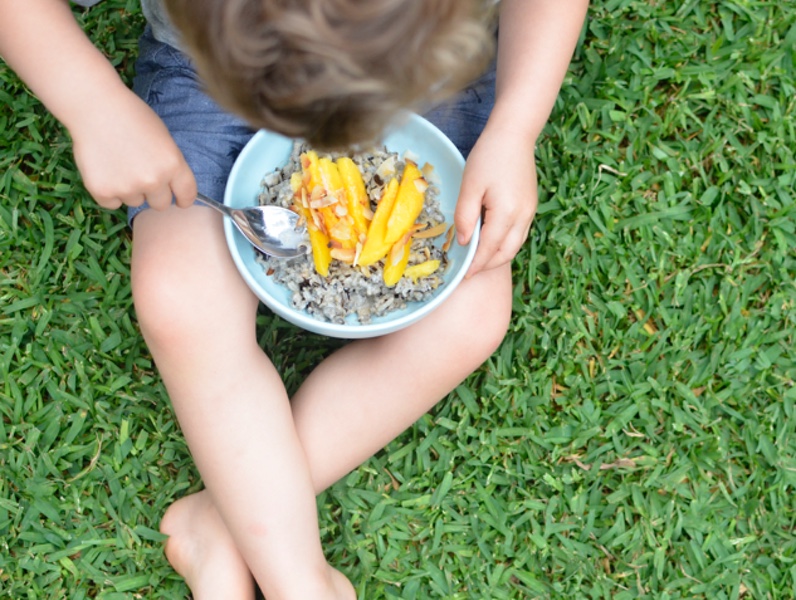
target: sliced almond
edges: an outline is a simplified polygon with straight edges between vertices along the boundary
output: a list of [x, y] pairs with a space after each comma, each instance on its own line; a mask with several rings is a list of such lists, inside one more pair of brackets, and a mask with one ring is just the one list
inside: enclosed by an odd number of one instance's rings
[[364, 234], [360, 234], [360, 241], [357, 242], [355, 249], [355, 255], [352, 264], [356, 266], [358, 262], [364, 243], [364, 239], [363, 241]]
[[393, 265], [397, 265], [400, 261], [403, 255], [404, 249], [407, 244], [411, 242], [412, 234], [408, 233], [394, 243], [390, 250], [389, 255], [389, 259]]
[[313, 225], [319, 230], [326, 234], [327, 232], [325, 225], [320, 217], [319, 213], [310, 205], [308, 208]]
[[434, 166], [429, 163], [425, 163], [421, 169], [423, 176], [428, 182], [433, 183], [439, 183], [439, 178], [435, 170]]
[[410, 227], [408, 233], [411, 233], [414, 237], [414, 234], [424, 229], [424, 225], [421, 223], [416, 223]]
[[403, 159], [406, 161], [411, 162], [417, 165], [419, 162], [419, 156], [415, 153], [410, 150], [406, 150], [403, 155]]
[[313, 208], [320, 209], [337, 205], [337, 200], [332, 196], [325, 196], [320, 199], [313, 201], [311, 199], [310, 204]]
[[436, 237], [441, 235], [446, 232], [447, 224], [445, 223], [441, 223], [439, 224], [422, 230], [414, 234], [414, 237], [418, 239], [424, 239]]
[[450, 248], [452, 244], [455, 229], [453, 224], [451, 225], [447, 232], [446, 236], [446, 240], [443, 244], [441, 248], [443, 252], [447, 252]]
[[376, 171], [376, 175], [380, 177], [382, 181], [386, 181], [392, 177], [396, 174], [396, 163], [395, 156], [391, 156], [382, 162], [378, 167]]
[[403, 246], [400, 242], [396, 242], [391, 248], [388, 255], [388, 259], [392, 265], [397, 265], [400, 261], [402, 256], [403, 250]]
[[329, 233], [330, 237], [336, 240], [345, 241], [350, 240], [352, 236], [352, 229], [349, 223], [345, 220], [341, 220], [329, 229]]
[[330, 252], [331, 256], [336, 259], [348, 263], [353, 263], [356, 257], [356, 250], [352, 248], [348, 249], [338, 248], [332, 248]]

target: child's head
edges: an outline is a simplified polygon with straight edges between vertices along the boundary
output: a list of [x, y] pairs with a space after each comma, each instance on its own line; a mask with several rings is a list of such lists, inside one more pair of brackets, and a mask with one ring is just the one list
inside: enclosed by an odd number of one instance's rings
[[374, 140], [401, 108], [420, 109], [459, 90], [483, 70], [492, 53], [492, 34], [482, 12], [483, 0], [165, 0], [170, 14], [211, 93], [223, 106], [247, 119], [252, 126], [265, 128], [295, 137], [302, 137], [321, 148]]

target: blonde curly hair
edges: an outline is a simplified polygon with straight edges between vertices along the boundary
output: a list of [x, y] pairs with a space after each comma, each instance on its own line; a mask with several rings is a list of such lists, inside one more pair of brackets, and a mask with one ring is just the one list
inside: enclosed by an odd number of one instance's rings
[[165, 0], [166, 7], [208, 91], [222, 106], [246, 119], [254, 128], [263, 128], [306, 140], [319, 148], [341, 147], [375, 140], [403, 109], [421, 110], [459, 91], [486, 67], [494, 51], [494, 35], [482, 0]]

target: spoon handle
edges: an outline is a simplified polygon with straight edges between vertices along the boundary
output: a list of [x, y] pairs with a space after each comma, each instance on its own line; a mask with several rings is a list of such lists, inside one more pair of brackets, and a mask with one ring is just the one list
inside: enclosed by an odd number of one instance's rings
[[197, 191], [196, 200], [210, 207], [215, 209], [224, 214], [228, 216], [232, 216], [231, 213], [230, 208], [223, 204]]

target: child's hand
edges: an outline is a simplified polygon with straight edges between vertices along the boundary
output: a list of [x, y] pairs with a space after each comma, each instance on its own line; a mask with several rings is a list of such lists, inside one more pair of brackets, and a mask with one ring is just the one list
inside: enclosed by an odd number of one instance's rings
[[124, 87], [111, 98], [103, 98], [101, 105], [86, 112], [85, 116], [70, 127], [74, 145], [74, 155], [86, 188], [100, 206], [114, 210], [122, 205], [139, 206], [146, 200], [153, 209], [162, 210], [172, 205], [172, 195], [180, 207], [190, 206], [196, 197], [196, 184], [194, 176], [162, 121], [144, 102]]
[[527, 238], [537, 205], [537, 183], [533, 141], [518, 133], [504, 129], [491, 131], [488, 124], [468, 158], [455, 217], [459, 243], [466, 243], [470, 240], [479, 216], [484, 216], [477, 252], [468, 273], [468, 278], [482, 270], [490, 269], [511, 261]]
[[483, 208], [483, 225], [478, 249], [468, 275], [506, 263], [513, 258], [527, 237], [538, 203], [534, 146], [553, 107], [581, 31], [589, 0], [502, 0], [500, 7], [500, 20], [495, 104], [484, 131], [472, 151], [467, 163], [455, 219], [460, 243], [469, 241], [479, 215]]
[[122, 205], [137, 206], [147, 200], [155, 209], [164, 209], [171, 205], [172, 194], [180, 206], [192, 205], [196, 190], [195, 178], [163, 123], [148, 106], [124, 85], [115, 69], [90, 41], [77, 23], [68, 3], [60, 0], [27, 0], [23, 2], [0, 2], [0, 54], [71, 134], [76, 161], [87, 189], [100, 205], [107, 208], [117, 208]]

